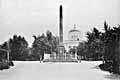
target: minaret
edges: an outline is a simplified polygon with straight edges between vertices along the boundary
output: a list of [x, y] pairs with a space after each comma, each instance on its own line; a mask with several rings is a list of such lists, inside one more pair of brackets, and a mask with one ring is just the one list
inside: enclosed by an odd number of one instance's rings
[[58, 43], [63, 44], [63, 12], [62, 5], [60, 5], [60, 14], [59, 15], [60, 19], [59, 26], [59, 30], [60, 42]]

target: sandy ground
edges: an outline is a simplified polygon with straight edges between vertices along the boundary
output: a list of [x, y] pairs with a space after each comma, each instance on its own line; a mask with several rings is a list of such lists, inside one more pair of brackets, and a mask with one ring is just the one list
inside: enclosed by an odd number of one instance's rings
[[103, 71], [101, 71], [101, 70], [97, 68], [97, 64], [98, 65], [102, 62], [94, 62], [96, 61], [91, 62], [83, 61], [80, 63], [39, 63], [38, 61], [34, 62], [36, 61], [30, 62], [17, 62], [19, 61], [13, 63], [15, 63], [15, 66], [7, 70], [0, 71], [0, 80], [120, 80], [120, 78], [116, 76], [114, 76], [107, 72]]

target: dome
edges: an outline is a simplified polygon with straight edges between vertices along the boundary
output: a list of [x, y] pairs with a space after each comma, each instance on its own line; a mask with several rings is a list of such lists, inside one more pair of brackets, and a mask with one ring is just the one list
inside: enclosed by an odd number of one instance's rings
[[81, 32], [78, 30], [73, 29], [68, 32]]
[[77, 30], [75, 25], [74, 24], [74, 29], [70, 30], [69, 33], [72, 32], [79, 32], [81, 31]]

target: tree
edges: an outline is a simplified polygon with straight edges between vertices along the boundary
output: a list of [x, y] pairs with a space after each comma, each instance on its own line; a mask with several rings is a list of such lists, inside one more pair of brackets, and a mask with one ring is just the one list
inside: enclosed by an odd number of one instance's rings
[[[19, 36], [15, 35], [14, 35], [12, 39], [10, 37], [9, 42], [10, 54], [10, 58], [11, 56], [13, 60], [19, 60], [23, 55], [24, 57], [23, 51], [28, 47], [28, 43], [25, 39], [25, 38], [20, 36], [19, 34]], [[2, 48], [4, 49], [8, 49], [8, 47], [7, 42], [9, 41], [5, 42], [2, 44]]]
[[118, 49], [120, 45], [119, 46], [120, 38], [120, 33], [119, 35], [120, 31], [120, 26], [111, 28], [109, 27], [106, 28], [106, 25], [104, 28], [105, 32], [103, 36], [104, 38], [103, 39], [105, 46], [105, 50], [106, 54], [105, 52], [104, 56], [106, 59], [106, 63], [111, 61], [112, 63], [113, 71], [116, 73], [118, 73], [119, 69], [118, 70], [119, 66], [120, 58], [118, 57], [119, 55], [119, 49]]
[[49, 31], [46, 32], [46, 37], [43, 33], [41, 36], [35, 37], [34, 35], [34, 39], [35, 39], [33, 43], [32, 48], [34, 49], [33, 54], [39, 55], [37, 56], [39, 59], [42, 55], [42, 60], [44, 57], [44, 53], [52, 54], [50, 53], [55, 52], [56, 52], [57, 48], [57, 43], [58, 45], [57, 38], [58, 37], [53, 36], [51, 32]]
[[98, 29], [94, 27], [92, 31], [93, 32], [87, 32], [87, 42], [86, 42], [88, 54], [86, 55], [88, 58], [99, 59], [100, 59], [100, 58], [102, 54], [102, 44], [101, 37], [101, 33]]

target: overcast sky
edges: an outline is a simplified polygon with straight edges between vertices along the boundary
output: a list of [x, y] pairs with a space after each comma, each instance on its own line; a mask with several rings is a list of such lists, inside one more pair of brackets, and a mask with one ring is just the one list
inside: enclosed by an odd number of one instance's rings
[[52, 31], [54, 35], [58, 35], [59, 31], [58, 33], [59, 26], [58, 28], [59, 18], [59, 5], [61, 4], [63, 5], [64, 19], [64, 39], [67, 39], [67, 34], [69, 30], [73, 28], [74, 24], [76, 24], [78, 29], [84, 34], [86, 33], [84, 32], [90, 31], [92, 27], [96, 26], [99, 28], [97, 29], [102, 29], [104, 20], [105, 20], [112, 26], [119, 24], [120, 24], [120, 0], [62, 0], [64, 1], [60, 0], [0, 0], [0, 43], [1, 43], [7, 40], [14, 34], [20, 34], [25, 37], [30, 44], [34, 41], [33, 40], [32, 35], [34, 34], [38, 35], [46, 32], [46, 30], [48, 30]]

